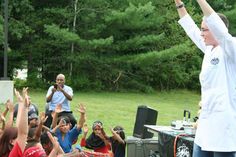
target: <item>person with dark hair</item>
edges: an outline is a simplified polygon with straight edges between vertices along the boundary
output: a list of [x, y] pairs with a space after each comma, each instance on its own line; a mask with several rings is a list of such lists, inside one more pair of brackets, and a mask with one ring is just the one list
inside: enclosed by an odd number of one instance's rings
[[[58, 141], [61, 147], [65, 153], [73, 152], [72, 145], [77, 138], [78, 138], [79, 134], [81, 134], [83, 125], [85, 121], [85, 106], [82, 104], [80, 104], [79, 110], [80, 114], [80, 118], [77, 125], [75, 125], [72, 129], [71, 126], [70, 120], [68, 117], [64, 116], [59, 117], [58, 121], [58, 125], [53, 128], [52, 132], [55, 133], [55, 134], [58, 139]], [[57, 117], [53, 117], [53, 126], [57, 118]], [[55, 115], [57, 116], [57, 114]]]
[[[36, 151], [38, 152], [33, 154], [35, 155], [33, 156], [39, 156], [37, 155], [44, 156], [49, 155], [51, 151], [48, 154], [47, 153], [43, 148], [42, 144], [40, 142], [41, 133], [42, 133], [43, 124], [47, 118], [46, 116], [45, 118], [45, 113], [41, 112], [43, 113], [40, 113], [40, 121], [36, 127], [34, 127], [30, 126], [30, 123], [29, 126], [28, 136], [27, 139], [27, 143], [24, 154], [22, 155], [27, 154], [31, 154]], [[51, 150], [53, 149], [53, 145], [52, 144], [52, 148]], [[49, 138], [48, 139], [50, 142]]]
[[10, 152], [15, 144], [15, 143], [17, 136], [17, 128], [15, 127], [10, 127], [6, 128], [3, 132], [2, 137], [0, 139], [0, 157], [8, 157]]
[[112, 151], [114, 155], [114, 157], [125, 157], [125, 147], [126, 149], [125, 135], [124, 128], [120, 126], [117, 126], [112, 129], [111, 127], [111, 131], [113, 135], [114, 136], [110, 137], [111, 144], [112, 148]]
[[33, 128], [29, 128], [27, 140], [27, 143], [24, 151], [23, 156], [34, 157], [46, 157], [47, 155], [41, 144], [39, 140], [35, 139], [35, 135], [36, 129], [35, 127]]
[[[28, 115], [28, 123], [30, 128], [33, 127], [37, 127], [39, 123], [39, 121], [38, 117], [39, 113], [37, 105], [32, 103], [30, 97], [29, 98], [29, 102], [30, 106], [29, 104]], [[16, 104], [14, 108], [14, 118], [16, 118], [18, 113], [18, 104]]]
[[[28, 138], [27, 144], [25, 150], [23, 154], [23, 157], [55, 157], [61, 155], [63, 156], [64, 153], [60, 147], [58, 142], [57, 141], [50, 132], [47, 132], [47, 139], [52, 145], [51, 149], [50, 147], [50, 152], [46, 152], [44, 148], [40, 142], [40, 141], [37, 140], [31, 137], [30, 139]], [[30, 129], [33, 133], [35, 128], [34, 128], [33, 128]], [[31, 132], [30, 136], [34, 135]]]
[[198, 3], [204, 15], [200, 30], [187, 12], [184, 3], [180, 0], [175, 0], [176, 7], [180, 18], [179, 22], [187, 34], [196, 45], [204, 54], [201, 72], [200, 74], [201, 92], [201, 100], [202, 106], [200, 115], [198, 120], [198, 124], [194, 142], [193, 157], [232, 157], [236, 156], [236, 136], [235, 132], [236, 128], [236, 74], [236, 40], [228, 31], [229, 24], [227, 19], [224, 15], [216, 13], [206, 0], [197, 0]]
[[52, 143], [49, 139], [47, 132], [43, 132], [45, 133], [42, 133], [40, 139], [40, 143], [41, 143], [43, 148], [45, 151], [47, 155], [49, 155], [53, 148], [53, 144]]
[[[29, 96], [29, 101], [30, 105], [28, 111], [28, 116], [29, 116], [34, 113], [34, 114], [39, 115], [39, 113], [37, 105], [32, 103], [30, 98]], [[15, 104], [14, 109], [14, 118], [18, 117], [17, 116], [18, 110], [18, 104], [19, 103]]]
[[[53, 149], [53, 144], [51, 140], [49, 138], [48, 133], [44, 132], [41, 136], [41, 143], [47, 155], [49, 155]], [[73, 150], [73, 151], [69, 153], [65, 153], [61, 150], [61, 152], [60, 151], [57, 155], [57, 157], [88, 157], [86, 156], [85, 156], [83, 152], [81, 152], [76, 149]], [[52, 133], [51, 133], [54, 137], [56, 135]], [[60, 146], [60, 150], [61, 148]]]
[[81, 147], [86, 147], [86, 148], [94, 150], [94, 152], [107, 153], [109, 153], [109, 151], [111, 148], [111, 147], [110, 143], [109, 138], [104, 131], [102, 122], [100, 121], [95, 121], [93, 124], [92, 128], [93, 132], [91, 133], [87, 139], [86, 138], [88, 132], [88, 128], [87, 125], [84, 125], [84, 133], [80, 143]]

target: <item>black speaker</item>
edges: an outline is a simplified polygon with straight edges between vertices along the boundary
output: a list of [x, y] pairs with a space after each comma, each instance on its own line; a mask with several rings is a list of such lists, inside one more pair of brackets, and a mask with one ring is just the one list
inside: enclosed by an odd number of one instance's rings
[[147, 138], [151, 138], [153, 137], [153, 133], [148, 132], [146, 127], [143, 126], [146, 125], [156, 125], [157, 115], [158, 117], [158, 112], [155, 110], [147, 106], [138, 106], [138, 108], [137, 110], [135, 124], [133, 132], [133, 136], [136, 137], [144, 139]]

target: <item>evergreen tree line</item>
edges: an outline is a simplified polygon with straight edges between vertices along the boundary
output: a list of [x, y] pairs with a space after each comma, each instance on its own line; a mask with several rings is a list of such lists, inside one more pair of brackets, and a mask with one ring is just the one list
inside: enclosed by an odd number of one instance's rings
[[[102, 90], [123, 91], [132, 90], [136, 91], [149, 92], [153, 90], [164, 90], [182, 88], [194, 89], [195, 90], [199, 89], [199, 82], [198, 77], [201, 66], [202, 59], [202, 55], [198, 49], [193, 45], [177, 23], [178, 15], [173, 0], [157, 1], [159, 0], [123, 0], [119, 1], [107, 0], [69, 0], [65, 1], [45, 0], [9, 0], [9, 40], [8, 63], [8, 76], [13, 79], [16, 69], [28, 68], [28, 79], [24, 82], [16, 80], [16, 86], [21, 86], [26, 85], [35, 88], [46, 88], [53, 83], [57, 74], [62, 73], [66, 75], [67, 80], [67, 84], [71, 85], [75, 90]], [[211, 2], [216, 10], [227, 15], [231, 23], [230, 30], [231, 34], [236, 35], [236, 17], [235, 0], [215, 0]], [[200, 26], [202, 15], [199, 8], [195, 1], [190, 0], [184, 2], [194, 19]], [[3, 32], [3, 0], [1, 3], [0, 32]], [[3, 47], [3, 33], [0, 34], [1, 47]], [[1, 63], [3, 60], [3, 49], [1, 49]]]

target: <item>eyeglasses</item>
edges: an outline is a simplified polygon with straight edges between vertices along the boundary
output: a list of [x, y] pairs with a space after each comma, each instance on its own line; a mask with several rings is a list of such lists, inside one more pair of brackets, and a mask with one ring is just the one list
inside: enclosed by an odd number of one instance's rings
[[201, 32], [205, 32], [210, 30], [206, 28], [202, 28], [201, 29], [200, 28]]

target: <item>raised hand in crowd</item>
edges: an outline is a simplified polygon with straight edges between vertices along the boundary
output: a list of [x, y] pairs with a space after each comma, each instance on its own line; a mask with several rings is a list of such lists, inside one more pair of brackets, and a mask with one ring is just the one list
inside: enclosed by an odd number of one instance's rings
[[46, 121], [48, 117], [46, 116], [45, 112], [41, 112], [39, 117], [40, 119], [40, 123], [44, 124]]
[[112, 126], [110, 129], [114, 139], [118, 141], [120, 143], [125, 144], [125, 143], [124, 139], [120, 138], [122, 137], [120, 136], [118, 131], [113, 129]]
[[45, 115], [45, 112], [41, 112], [39, 118], [40, 120], [39, 125], [38, 125], [36, 130], [34, 139], [37, 141], [40, 141], [41, 133], [42, 133], [43, 125], [46, 121], [48, 117]]
[[78, 110], [80, 113], [80, 118], [77, 124], [77, 128], [80, 129], [83, 127], [86, 120], [85, 111], [86, 113], [86, 108], [84, 104], [82, 103], [79, 104], [79, 109]]
[[15, 88], [15, 94], [19, 105], [17, 117], [17, 121], [16, 123], [18, 132], [17, 134], [16, 143], [13, 148], [9, 155], [9, 157], [14, 157], [21, 156], [23, 153], [25, 149], [28, 133], [28, 110], [30, 103], [29, 104], [28, 88], [23, 88], [22, 92], [22, 96]]
[[[2, 130], [6, 129], [5, 128], [5, 127], [9, 127], [13, 125], [14, 110], [14, 106], [12, 100], [11, 102], [9, 98], [5, 104], [5, 108], [4, 112], [0, 115], [1, 116], [0, 118], [0, 122], [2, 122]], [[10, 113], [8, 121], [6, 121], [6, 116], [9, 111]]]
[[54, 112], [51, 113], [53, 119], [51, 128], [55, 128], [57, 125], [58, 117], [59, 113], [63, 112], [62, 107], [62, 105], [61, 104], [57, 104]]
[[5, 112], [4, 110], [3, 115], [5, 118], [8, 112], [9, 110], [9, 112], [13, 112], [14, 111], [14, 107], [13, 103], [9, 98], [5, 104]]
[[8, 120], [6, 124], [6, 127], [10, 127], [13, 126], [14, 116], [14, 104], [13, 103], [9, 98], [6, 103], [6, 107], [8, 111], [10, 114]]
[[0, 138], [2, 134], [5, 127], [5, 122], [6, 120], [2, 113], [0, 113], [0, 125], [2, 122], [2, 127], [0, 129]]

